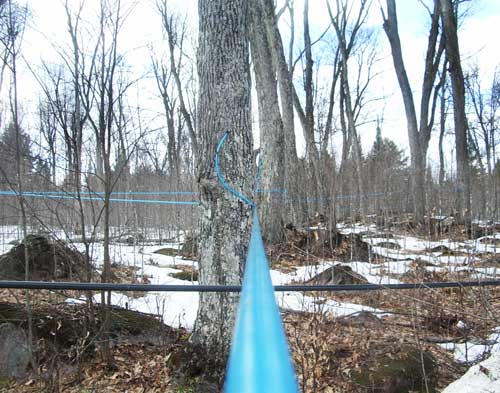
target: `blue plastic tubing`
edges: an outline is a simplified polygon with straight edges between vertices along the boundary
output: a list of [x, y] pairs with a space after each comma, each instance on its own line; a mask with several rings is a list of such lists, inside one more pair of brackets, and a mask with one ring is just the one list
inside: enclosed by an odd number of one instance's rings
[[224, 393], [298, 393], [298, 388], [286, 337], [275, 298], [262, 238], [257, 212], [254, 207], [252, 233], [247, 257], [242, 289], [225, 382]]

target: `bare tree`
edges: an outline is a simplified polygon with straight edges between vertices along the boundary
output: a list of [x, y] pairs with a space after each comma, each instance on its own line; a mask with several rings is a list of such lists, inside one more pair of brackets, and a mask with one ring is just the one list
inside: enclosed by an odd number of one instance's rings
[[446, 50], [446, 58], [449, 64], [449, 71], [451, 82], [454, 112], [455, 137], [458, 190], [458, 209], [459, 219], [463, 220], [467, 228], [470, 230], [471, 222], [471, 194], [469, 156], [467, 136], [467, 119], [465, 109], [465, 90], [464, 77], [461, 63], [459, 46], [457, 32], [457, 18], [454, 9], [453, 4], [451, 0], [439, 0]]
[[[294, 104], [302, 125], [306, 146], [306, 157], [310, 163], [310, 170], [313, 180], [314, 190], [313, 194], [318, 198], [325, 196], [325, 190], [323, 186], [323, 182], [320, 176], [320, 157], [315, 138], [314, 100], [313, 71], [313, 64], [312, 47], [309, 24], [309, 0], [304, 0], [303, 18], [304, 40], [304, 52], [305, 56], [304, 75], [304, 79], [303, 83], [305, 95], [305, 104], [303, 109], [297, 95], [294, 90]], [[315, 210], [319, 210], [319, 205], [317, 205]]]
[[[227, 130], [231, 135], [220, 157], [221, 167], [228, 182], [244, 195], [250, 195], [253, 176], [251, 159], [252, 147], [250, 100], [250, 77], [247, 26], [248, 4], [245, 0], [214, 0], [199, 2], [199, 28], [198, 73], [199, 77], [198, 124], [200, 140], [200, 154], [198, 164], [198, 176], [201, 204], [199, 280], [201, 284], [240, 284], [250, 230], [250, 207], [227, 192], [218, 183], [214, 167], [214, 156], [218, 141]], [[201, 293], [198, 312], [192, 338], [193, 342], [204, 347], [206, 355], [213, 355], [213, 361], [222, 366], [227, 356], [235, 317], [238, 296], [230, 293]]]
[[166, 67], [162, 64], [153, 59], [153, 68], [158, 89], [160, 93], [164, 107], [167, 129], [167, 153], [165, 156], [165, 162], [162, 166], [163, 168], [168, 160], [169, 171], [171, 176], [175, 175], [177, 179], [179, 175], [179, 165], [180, 165], [176, 139], [176, 129], [175, 125], [176, 113], [176, 100], [171, 91], [171, 86], [169, 86], [172, 75]]
[[403, 57], [398, 29], [398, 24], [395, 0], [387, 0], [387, 13], [381, 9], [384, 20], [383, 26], [391, 46], [394, 67], [398, 80], [404, 104], [406, 117], [411, 157], [413, 196], [417, 222], [423, 222], [426, 207], [425, 194], [425, 182], [426, 156], [434, 119], [438, 91], [441, 86], [434, 86], [440, 65], [444, 48], [444, 39], [439, 30], [440, 12], [439, 3], [435, 1], [433, 9], [429, 11], [431, 21], [426, 52], [424, 74], [420, 104], [420, 118], [418, 122], [413, 92], [408, 77]]
[[[496, 185], [493, 169], [495, 166], [495, 155], [496, 135], [498, 131], [498, 127], [497, 120], [500, 107], [500, 101], [498, 98], [498, 72], [495, 73], [494, 77], [489, 89], [484, 90], [481, 84], [479, 67], [475, 66], [468, 74], [465, 79], [466, 91], [470, 111], [473, 115], [469, 120], [469, 130], [470, 140], [475, 151], [482, 173], [484, 193], [484, 199], [487, 211], [482, 212], [491, 218], [496, 211], [497, 204]], [[483, 161], [484, 154], [485, 164]]]
[[[350, 11], [347, 1], [341, 1], [337, 0], [336, 5], [337, 12], [334, 16], [329, 2], [327, 0], [327, 5], [331, 20], [336, 32], [340, 54], [341, 62], [340, 61], [341, 98], [343, 109], [342, 117], [345, 115], [347, 119], [347, 127], [345, 128], [345, 118], [343, 121], [343, 130], [347, 129], [348, 138], [344, 137], [342, 141], [346, 144], [352, 141], [352, 144], [356, 166], [357, 186], [359, 196], [360, 212], [362, 216], [366, 216], [367, 212], [366, 200], [364, 196], [364, 185], [362, 175], [362, 156], [361, 145], [356, 126], [356, 117], [359, 112], [364, 93], [371, 78], [367, 78], [365, 85], [360, 89], [358, 76], [358, 93], [354, 99], [351, 96], [351, 89], [349, 79], [349, 70], [348, 62], [355, 45], [359, 40], [359, 32], [366, 20], [371, 2], [364, 0], [360, 2], [358, 14], [354, 16], [354, 22], [350, 23]], [[347, 157], [349, 146], [344, 146], [342, 159], [344, 164]], [[371, 68], [371, 64], [368, 64], [368, 72]], [[341, 182], [343, 182], [343, 176], [341, 176]]]
[[[24, 246], [24, 257], [25, 261], [24, 272], [26, 281], [30, 280], [30, 252], [27, 240], [28, 231], [27, 206], [24, 194], [27, 180], [24, 162], [26, 158], [23, 155], [23, 138], [20, 121], [19, 98], [18, 62], [20, 54], [22, 40], [26, 25], [27, 14], [28, 10], [11, 0], [5, 0], [0, 5], [0, 12], [4, 23], [0, 35], [3, 58], [2, 59], [2, 75], [4, 66], [9, 71], [10, 79], [9, 99], [11, 122], [14, 131], [15, 149], [16, 177], [14, 182], [11, 181], [11, 187], [16, 194], [20, 210], [20, 224], [25, 241]], [[26, 290], [25, 295], [25, 299], [28, 318], [28, 351], [33, 368], [36, 369], [33, 344], [33, 328], [32, 301], [30, 291]]]
[[[198, 139], [191, 113], [188, 109], [188, 104], [185, 97], [185, 92], [186, 83], [182, 81], [180, 72], [185, 65], [186, 59], [184, 55], [184, 41], [186, 34], [187, 28], [185, 20], [181, 22], [179, 16], [169, 15], [167, 4], [168, 0], [157, 0], [157, 8], [161, 16], [162, 20], [163, 29], [166, 35], [168, 46], [170, 70], [174, 79], [178, 97], [180, 111], [184, 119], [190, 137], [195, 160], [198, 153]], [[175, 54], [177, 50], [178, 58], [176, 59]]]
[[[283, 43], [281, 37], [278, 27], [278, 18], [275, 12], [273, 0], [261, 0], [263, 20], [265, 25], [271, 51], [273, 62], [276, 68], [281, 108], [281, 115], [283, 124], [285, 161], [284, 170], [284, 184], [289, 196], [295, 196], [300, 195], [298, 186], [299, 172], [299, 163], [297, 155], [295, 140], [294, 109], [294, 89], [291, 71], [288, 66], [283, 47]], [[304, 206], [298, 204], [287, 206], [287, 221], [302, 223], [305, 216]]]
[[[442, 214], [443, 202], [443, 191], [445, 179], [445, 158], [443, 146], [446, 132], [447, 113], [448, 107], [448, 90], [446, 82], [445, 82], [442, 89], [440, 93], [440, 110], [439, 139], [438, 143], [439, 159], [439, 175], [438, 179], [439, 185], [439, 198], [440, 214]], [[442, 76], [440, 77], [444, 80], [446, 79], [447, 69], [447, 65], [446, 60], [443, 64]]]
[[259, 186], [262, 191], [259, 195], [259, 208], [264, 239], [271, 244], [275, 244], [283, 240], [283, 207], [284, 169], [285, 155], [283, 149], [284, 137], [283, 122], [280, 114], [276, 75], [272, 62], [272, 54], [267, 37], [266, 28], [263, 22], [260, 0], [253, 0], [250, 9], [251, 24], [250, 29], [251, 52], [252, 56], [258, 105], [260, 138], [260, 151], [261, 171], [259, 181]]
[[[88, 54], [82, 51], [82, 37], [78, 34], [77, 23], [82, 22], [79, 16], [82, 8], [78, 10], [76, 18], [72, 18], [67, 6], [68, 28], [72, 37], [74, 60], [72, 66], [75, 90], [75, 117], [72, 123], [72, 128], [77, 139], [81, 138], [83, 125], [81, 115], [83, 111], [85, 119], [93, 133], [95, 144], [95, 172], [91, 178], [89, 186], [102, 192], [102, 207], [98, 212], [94, 222], [102, 223], [103, 241], [104, 248], [102, 282], [111, 282], [111, 261], [109, 252], [111, 207], [110, 198], [119, 176], [125, 168], [123, 158], [124, 153], [122, 146], [114, 142], [120, 139], [118, 128], [123, 127], [123, 99], [127, 89], [134, 83], [126, 80], [123, 74], [124, 58], [118, 51], [119, 34], [131, 9], [123, 9], [120, 1], [115, 3], [107, 0], [101, 0], [98, 15], [97, 35], [92, 44], [92, 52]], [[111, 361], [108, 335], [110, 324], [111, 293], [103, 294], [101, 299], [103, 312], [103, 354], [107, 362]], [[120, 171], [113, 170], [112, 159], [116, 144], [116, 156], [121, 158]], [[77, 169], [77, 175], [81, 176], [81, 171]], [[82, 179], [78, 178], [77, 185]], [[89, 64], [84, 63], [88, 60]]]

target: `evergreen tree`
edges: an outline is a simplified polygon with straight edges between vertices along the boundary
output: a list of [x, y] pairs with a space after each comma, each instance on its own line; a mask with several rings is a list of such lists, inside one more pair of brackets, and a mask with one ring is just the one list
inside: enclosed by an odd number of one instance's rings
[[23, 178], [28, 179], [33, 172], [34, 166], [34, 159], [31, 150], [31, 141], [28, 135], [22, 130], [20, 129], [19, 138], [16, 137], [16, 128], [13, 122], [10, 122], [0, 137], [0, 183], [3, 189], [17, 187], [17, 160], [18, 148], [21, 161], [21, 170]]
[[365, 172], [368, 177], [366, 180], [367, 189], [376, 194], [370, 199], [375, 201], [375, 211], [378, 212], [383, 208], [381, 201], [386, 201], [385, 206], [390, 206], [389, 201], [394, 201], [397, 197], [396, 193], [401, 192], [406, 183], [408, 172], [408, 159], [405, 155], [403, 150], [399, 148], [392, 140], [382, 137], [381, 127], [379, 122], [377, 122], [377, 132], [375, 141], [366, 159], [365, 164], [367, 167]]

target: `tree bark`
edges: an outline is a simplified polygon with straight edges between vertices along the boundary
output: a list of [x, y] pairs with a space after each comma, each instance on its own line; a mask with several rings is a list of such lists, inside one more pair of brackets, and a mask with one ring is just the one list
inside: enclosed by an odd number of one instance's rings
[[[407, 121], [407, 126], [411, 157], [412, 181], [412, 190], [417, 222], [423, 222], [426, 207], [425, 184], [425, 170], [426, 154], [434, 119], [436, 94], [432, 95], [434, 84], [444, 48], [442, 38], [438, 45], [439, 21], [439, 7], [435, 4], [432, 15], [426, 56], [420, 108], [420, 128], [417, 121], [417, 115], [412, 91], [404, 63], [399, 34], [395, 0], [386, 0], [387, 6], [387, 17], [384, 13], [384, 22], [383, 26], [390, 43], [394, 65], [404, 104]], [[431, 96], [434, 97], [431, 108]]]
[[[356, 124], [356, 114], [361, 108], [360, 104], [362, 96], [363, 89], [356, 89], [358, 96], [353, 98], [351, 94], [351, 89], [349, 81], [349, 70], [348, 65], [354, 45], [360, 41], [358, 33], [365, 22], [370, 4], [365, 0], [360, 1], [358, 13], [354, 15], [352, 25], [349, 25], [350, 14], [348, 1], [336, 1], [337, 11], [335, 16], [328, 1], [327, 6], [331, 21], [336, 33], [338, 41], [340, 84], [341, 109], [343, 112], [341, 116], [341, 123], [343, 128], [343, 132], [350, 136], [347, 140], [344, 136], [343, 143], [352, 142], [353, 153], [356, 169], [356, 185], [358, 193], [357, 199], [359, 208], [358, 213], [364, 218], [367, 214], [367, 206], [365, 192], [365, 185], [362, 177], [363, 165], [363, 161], [361, 145]], [[346, 153], [350, 146], [343, 146], [343, 152]], [[366, 86], [369, 82], [369, 77], [366, 84]], [[348, 158], [343, 153], [343, 157]], [[359, 82], [359, 73], [357, 79]]]
[[315, 124], [314, 113], [314, 98], [313, 75], [313, 68], [312, 47], [309, 28], [309, 1], [305, 0], [303, 13], [305, 62], [304, 77], [305, 105], [303, 111], [297, 96], [296, 102], [296, 109], [301, 119], [306, 143], [306, 157], [309, 162], [309, 168], [312, 176], [314, 189], [313, 191], [316, 197], [315, 210], [318, 211], [323, 207], [319, 198], [325, 196], [323, 181], [320, 177], [319, 151], [316, 145], [314, 129]]
[[446, 91], [444, 88], [441, 93], [440, 100], [440, 129], [438, 146], [439, 156], [439, 206], [439, 215], [443, 215], [443, 200], [444, 190], [445, 170], [445, 166], [443, 144], [445, 135], [446, 127]]
[[264, 238], [268, 244], [276, 244], [282, 241], [284, 236], [282, 215], [284, 198], [284, 168], [285, 156], [283, 148], [284, 138], [283, 124], [280, 112], [276, 77], [273, 69], [271, 52], [267, 38], [265, 27], [262, 20], [262, 10], [259, 0], [252, 0], [250, 9], [251, 19], [250, 38], [259, 114], [260, 148], [261, 171], [259, 185], [263, 192], [259, 193], [259, 215]]
[[469, 156], [467, 138], [467, 119], [465, 109], [465, 92], [464, 77], [461, 63], [457, 31], [456, 15], [454, 14], [452, 0], [439, 0], [441, 8], [441, 15], [446, 48], [446, 57], [449, 64], [449, 71], [451, 79], [453, 101], [454, 105], [454, 115], [455, 133], [456, 155], [458, 190], [458, 198], [459, 204], [458, 209], [459, 217], [470, 231], [471, 223], [471, 203], [470, 198], [471, 194]]
[[[277, 71], [279, 92], [282, 114], [283, 128], [284, 126], [285, 176], [284, 182], [290, 201], [300, 195], [298, 181], [299, 177], [299, 163], [297, 155], [295, 139], [294, 114], [294, 88], [291, 73], [288, 67], [284, 52], [282, 40], [278, 29], [273, 0], [260, 0], [262, 5], [263, 17], [274, 63]], [[291, 222], [302, 223], [306, 215], [306, 207], [299, 202], [295, 203], [292, 202], [286, 209], [287, 215], [287, 221]]]
[[[250, 195], [251, 186], [254, 176], [252, 172], [252, 139], [251, 128], [249, 56], [247, 30], [247, 17], [248, 5], [246, 0], [214, 0], [199, 2], [199, 36], [198, 59], [199, 90], [198, 107], [198, 126], [200, 141], [200, 154], [198, 162], [198, 179], [201, 207], [201, 220], [199, 278], [200, 284], [212, 284], [227, 285], [240, 284], [250, 231], [251, 208], [224, 190], [218, 182], [214, 168], [214, 156], [218, 142], [226, 130], [230, 135], [220, 155], [220, 164], [226, 180], [233, 187], [244, 195]], [[224, 362], [229, 349], [237, 305], [238, 295], [231, 293], [201, 293], [199, 307], [192, 338], [193, 343], [202, 346], [220, 362]]]

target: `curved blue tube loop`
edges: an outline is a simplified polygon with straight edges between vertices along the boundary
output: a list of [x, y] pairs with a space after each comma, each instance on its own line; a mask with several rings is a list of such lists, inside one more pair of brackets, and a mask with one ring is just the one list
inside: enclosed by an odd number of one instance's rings
[[217, 147], [214, 162], [215, 160], [215, 168], [218, 179], [225, 190], [226, 190], [230, 193], [238, 198], [250, 206], [255, 207], [255, 204], [249, 199], [229, 186], [224, 179], [221, 173], [219, 163], [219, 154], [221, 150], [224, 143], [229, 135], [229, 131], [226, 131], [220, 141]]

